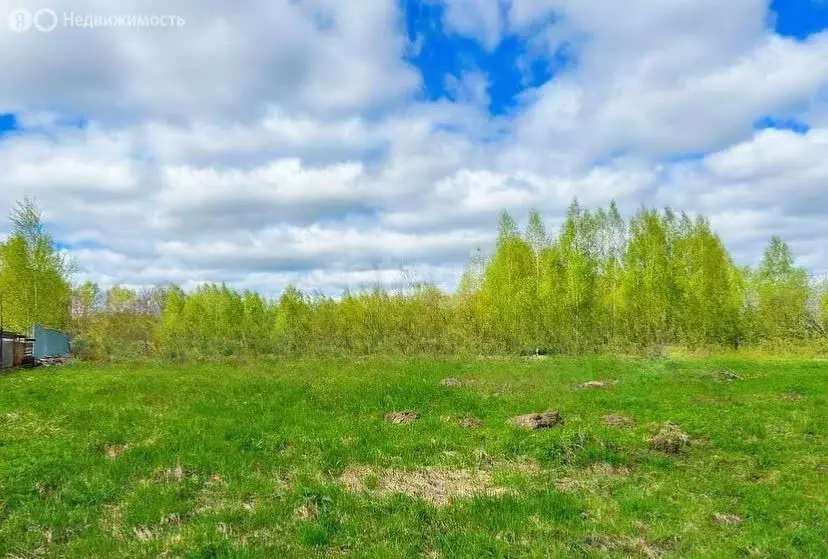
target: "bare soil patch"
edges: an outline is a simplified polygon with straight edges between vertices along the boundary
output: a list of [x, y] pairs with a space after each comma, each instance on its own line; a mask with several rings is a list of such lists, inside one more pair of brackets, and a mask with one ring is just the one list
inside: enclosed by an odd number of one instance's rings
[[514, 427], [532, 430], [545, 429], [564, 424], [564, 419], [558, 411], [548, 411], [541, 413], [536, 413], [519, 416], [510, 419], [508, 423]]
[[396, 425], [402, 425], [414, 423], [420, 419], [420, 415], [418, 413], [409, 411], [404, 411], [400, 412], [393, 412], [385, 415], [384, 420], [388, 423]]

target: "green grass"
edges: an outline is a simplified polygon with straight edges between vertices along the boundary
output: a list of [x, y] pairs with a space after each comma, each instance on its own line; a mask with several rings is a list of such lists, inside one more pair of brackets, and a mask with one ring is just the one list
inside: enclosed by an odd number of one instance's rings
[[[164, 366], [160, 365], [84, 366], [23, 371], [0, 377], [0, 556], [169, 557], [616, 557], [656, 555], [683, 557], [815, 557], [828, 555], [828, 452], [826, 446], [828, 362], [813, 360], [647, 360], [592, 358], [450, 362], [404, 361], [278, 361], [241, 365]], [[428, 473], [438, 476], [458, 471], [483, 476], [478, 495], [453, 497], [445, 507], [413, 496], [406, 483]], [[646, 439], [669, 420], [691, 436], [691, 446], [676, 456], [651, 449]], [[544, 431], [519, 431], [505, 424], [511, 416], [550, 409], [560, 410], [566, 424]], [[399, 426], [385, 424], [384, 413], [407, 410], [422, 414], [418, 423]], [[604, 427], [603, 414], [620, 413], [636, 421], [630, 429]], [[608, 389], [576, 391], [574, 385], [601, 377], [619, 382]], [[724, 382], [710, 375], [725, 368], [739, 374], [741, 381]], [[483, 421], [480, 429], [461, 429], [457, 423], [465, 416]], [[360, 472], [362, 489], [344, 483], [347, 472]], [[739, 516], [739, 524], [715, 522], [715, 513]], [[395, 493], [384, 486], [392, 474], [405, 492]], [[461, 388], [440, 385], [449, 375], [463, 380]], [[783, 398], [793, 391], [800, 399]]]

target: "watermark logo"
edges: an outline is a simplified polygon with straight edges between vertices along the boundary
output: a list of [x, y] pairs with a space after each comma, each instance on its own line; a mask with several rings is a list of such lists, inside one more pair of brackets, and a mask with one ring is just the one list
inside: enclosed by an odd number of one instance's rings
[[26, 9], [17, 9], [8, 14], [8, 25], [11, 30], [22, 34], [33, 28], [42, 33], [50, 33], [60, 26], [76, 29], [113, 28], [135, 28], [158, 27], [165, 28], [182, 27], [187, 23], [183, 17], [175, 15], [139, 14], [77, 14], [73, 12], [63, 12], [60, 17], [54, 10], [47, 8], [40, 8], [32, 12]]
[[8, 17], [8, 25], [13, 31], [21, 33], [28, 31], [32, 27], [33, 18], [32, 13], [24, 9], [18, 9], [11, 12]]

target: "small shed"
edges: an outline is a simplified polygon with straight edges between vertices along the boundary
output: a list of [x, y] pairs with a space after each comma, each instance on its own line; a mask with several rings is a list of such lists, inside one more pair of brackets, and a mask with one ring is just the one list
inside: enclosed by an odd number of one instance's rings
[[37, 359], [42, 359], [46, 357], [65, 357], [69, 356], [70, 350], [70, 335], [56, 330], [45, 328], [39, 325], [35, 325], [33, 329], [34, 347], [34, 357]]
[[32, 359], [34, 340], [20, 333], [5, 331], [0, 331], [0, 368], [4, 369], [22, 366], [27, 363], [27, 359]]

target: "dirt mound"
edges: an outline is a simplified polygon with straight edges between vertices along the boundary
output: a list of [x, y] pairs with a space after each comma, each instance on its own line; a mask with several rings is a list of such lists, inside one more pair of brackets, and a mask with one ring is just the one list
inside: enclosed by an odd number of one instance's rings
[[459, 379], [455, 377], [449, 377], [442, 380], [441, 383], [442, 386], [451, 387], [459, 387], [463, 386], [463, 382]]
[[385, 415], [384, 420], [388, 423], [396, 425], [402, 425], [414, 423], [420, 419], [420, 415], [418, 413], [409, 411], [405, 411], [401, 412], [393, 412]]
[[690, 437], [676, 425], [667, 421], [657, 434], [648, 440], [651, 448], [672, 454], [676, 454], [680, 453], [682, 449], [690, 445]]
[[404, 494], [431, 502], [437, 506], [447, 506], [453, 498], [470, 498], [476, 495], [494, 496], [505, 493], [505, 489], [494, 486], [491, 472], [483, 470], [452, 469], [440, 467], [430, 467], [413, 470], [375, 469], [364, 467], [346, 469], [339, 479], [349, 491], [368, 491], [377, 495]]
[[632, 427], [634, 423], [633, 419], [619, 414], [608, 414], [603, 416], [602, 420], [604, 425], [609, 427], [618, 428], [625, 428]]
[[476, 429], [482, 426], [482, 421], [478, 419], [474, 418], [465, 417], [460, 420], [460, 426], [465, 429]]
[[573, 388], [579, 391], [586, 390], [590, 390], [603, 389], [611, 387], [615, 382], [604, 380], [595, 380], [593, 381], [589, 381], [578, 385]]
[[559, 411], [546, 411], [548, 412], [530, 414], [514, 417], [509, 420], [509, 424], [514, 427], [532, 430], [544, 429], [563, 424], [564, 420]]

